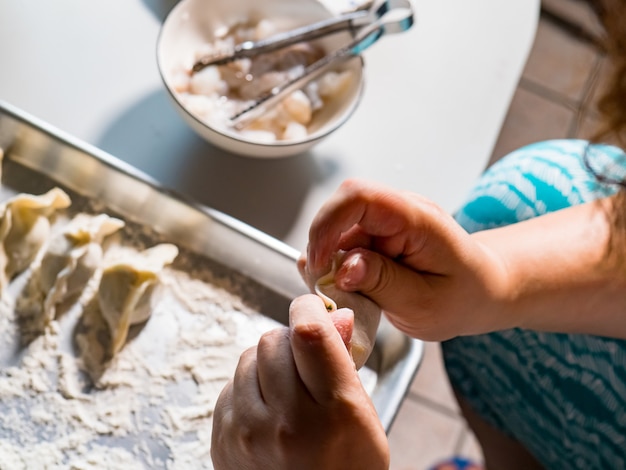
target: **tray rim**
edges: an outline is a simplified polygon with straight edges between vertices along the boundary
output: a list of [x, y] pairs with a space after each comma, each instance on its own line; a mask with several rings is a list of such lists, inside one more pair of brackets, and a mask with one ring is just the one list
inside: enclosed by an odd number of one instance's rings
[[[153, 190], [180, 203], [188, 206], [228, 228], [261, 245], [295, 264], [300, 254], [297, 249], [246, 223], [227, 214], [198, 202], [192, 198], [165, 186], [146, 173], [105, 151], [74, 136], [0, 99], [0, 117], [6, 115], [22, 124], [45, 134], [50, 138], [77, 151], [87, 154], [109, 168], [148, 186]], [[399, 412], [401, 404], [407, 395], [411, 384], [423, 360], [424, 350], [423, 341], [403, 335], [407, 341], [407, 351], [402, 360], [397, 362], [385, 375], [386, 380], [383, 394], [376, 386], [370, 395], [386, 433], [388, 434]], [[6, 148], [5, 155], [10, 153], [10, 148]], [[388, 387], [391, 381], [395, 387]]]

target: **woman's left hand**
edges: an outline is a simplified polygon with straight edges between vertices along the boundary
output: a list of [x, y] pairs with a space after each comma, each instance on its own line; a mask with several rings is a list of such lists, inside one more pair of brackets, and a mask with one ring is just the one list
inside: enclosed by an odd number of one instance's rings
[[345, 344], [349, 339], [353, 321], [352, 311], [343, 309], [329, 314], [320, 298], [313, 295], [306, 295], [293, 300], [290, 309], [290, 327], [273, 330], [264, 335], [257, 346], [248, 350], [242, 354], [233, 380], [223, 390], [216, 405], [213, 426], [211, 455], [216, 470], [279, 469], [372, 469], [389, 469], [389, 451], [386, 436], [369, 396], [362, 386]]

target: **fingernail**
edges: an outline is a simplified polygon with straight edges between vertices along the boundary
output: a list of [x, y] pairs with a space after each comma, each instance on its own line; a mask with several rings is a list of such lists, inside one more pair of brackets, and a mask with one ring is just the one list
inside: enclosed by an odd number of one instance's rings
[[366, 263], [361, 253], [351, 253], [346, 256], [337, 272], [335, 281], [341, 289], [348, 290], [356, 290], [362, 283], [366, 275]]

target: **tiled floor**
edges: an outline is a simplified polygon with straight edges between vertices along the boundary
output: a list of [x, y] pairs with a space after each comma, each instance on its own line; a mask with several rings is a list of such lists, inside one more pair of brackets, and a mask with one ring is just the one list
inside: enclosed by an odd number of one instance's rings
[[[606, 72], [606, 60], [592, 46], [573, 37], [542, 15], [539, 23], [535, 42], [491, 158], [491, 163], [521, 145], [546, 139], [588, 137], [598, 122], [596, 103]], [[390, 433], [390, 443], [392, 455], [391, 470], [421, 470], [430, 468], [436, 462], [454, 455], [463, 455], [481, 462], [482, 457], [479, 446], [460, 415], [444, 372], [439, 345], [435, 343], [426, 343], [424, 360]], [[579, 0], [543, 0], [543, 5], [587, 26], [591, 31], [597, 31], [597, 23], [585, 1]]]

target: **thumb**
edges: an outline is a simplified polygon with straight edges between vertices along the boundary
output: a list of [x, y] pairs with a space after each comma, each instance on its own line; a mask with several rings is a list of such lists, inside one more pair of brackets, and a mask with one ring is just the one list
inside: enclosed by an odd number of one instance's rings
[[[354, 328], [354, 314], [352, 310], [347, 308], [342, 308], [330, 313], [331, 319], [346, 346], [349, 351]], [[307, 270], [307, 262], [306, 255], [301, 255], [297, 261], [297, 265], [299, 272], [303, 279], [310, 287], [313, 292], [314, 289], [314, 281], [311, 281], [311, 276]]]
[[357, 248], [345, 254], [335, 276], [335, 282], [338, 288], [350, 292], [358, 292], [369, 298], [389, 314], [405, 312], [423, 304], [432, 291], [432, 287], [427, 281], [426, 274], [418, 272], [387, 257], [365, 249]]
[[[337, 390], [342, 390], [345, 386], [359, 383], [358, 376], [351, 357], [346, 348], [345, 339], [337, 328], [337, 318], [332, 318], [328, 313], [322, 300], [314, 295], [304, 295], [293, 300], [290, 309], [290, 337], [295, 365], [301, 379], [315, 400], [319, 403], [331, 400]], [[352, 312], [344, 308], [338, 315], [346, 315], [340, 323], [352, 324]]]

